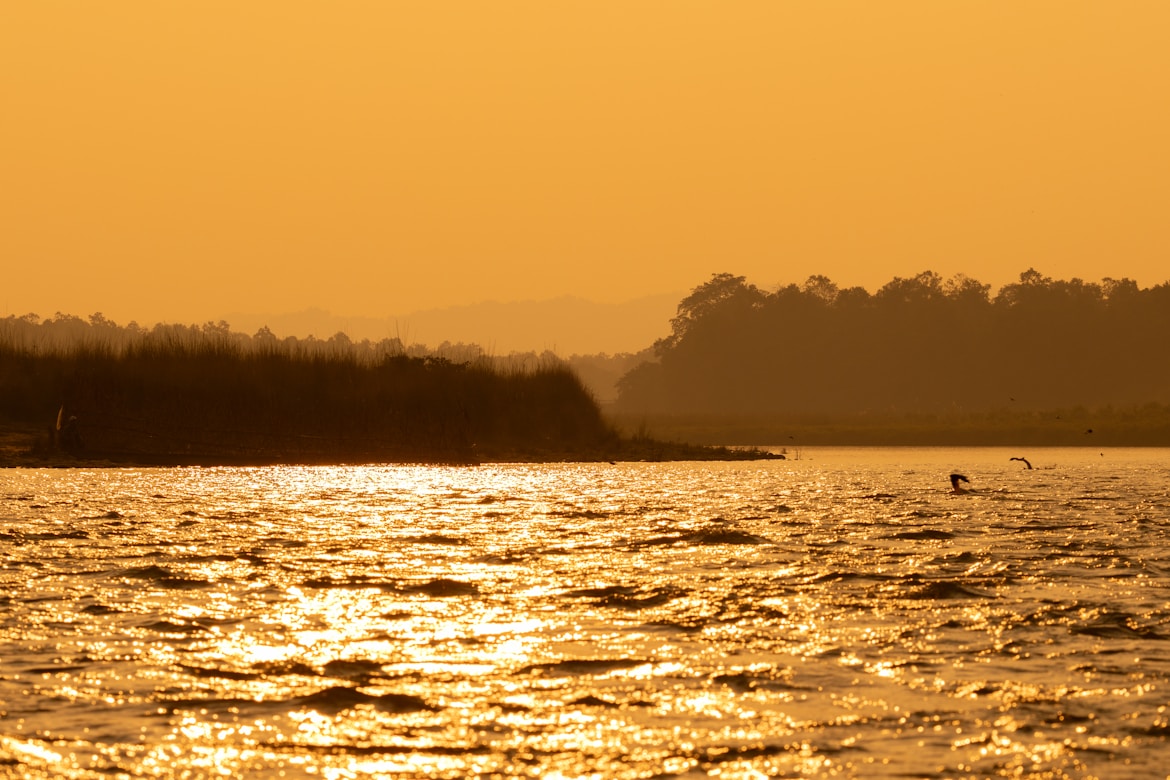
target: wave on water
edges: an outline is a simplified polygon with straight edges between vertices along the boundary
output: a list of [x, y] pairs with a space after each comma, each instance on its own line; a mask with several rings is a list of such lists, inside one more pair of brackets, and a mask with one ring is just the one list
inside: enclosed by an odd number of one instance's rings
[[919, 540], [938, 540], [953, 539], [956, 535], [952, 532], [936, 529], [928, 529], [898, 532], [885, 538], [894, 539]]
[[627, 670], [645, 665], [648, 661], [628, 658], [607, 658], [605, 659], [571, 659], [528, 665], [520, 669], [517, 673], [521, 675], [528, 675], [535, 674], [552, 676], [581, 675], [606, 675], [614, 671]]
[[381, 591], [408, 594], [419, 594], [437, 597], [451, 597], [477, 594], [480, 590], [474, 583], [446, 578], [439, 578], [423, 581], [388, 580], [368, 575], [352, 574], [347, 576], [337, 577], [331, 576], [317, 577], [304, 581], [303, 585], [310, 588], [373, 589]]
[[[285, 699], [257, 699], [212, 697], [202, 698], [180, 698], [169, 701], [167, 710], [172, 713], [181, 713], [186, 710], [199, 709], [211, 709], [221, 712], [228, 711], [245, 715], [288, 713], [299, 711], [315, 711], [322, 714], [334, 716], [344, 711], [365, 707], [385, 713], [410, 713], [437, 710], [435, 706], [419, 697], [408, 694], [393, 693], [371, 694], [351, 686], [333, 686], [312, 693]], [[218, 674], [217, 679], [224, 680], [241, 679]]]
[[640, 539], [629, 542], [630, 547], [646, 547], [684, 545], [697, 546], [737, 545], [762, 545], [773, 544], [772, 539], [759, 535], [727, 528], [713, 527], [675, 534]]
[[401, 537], [401, 542], [407, 543], [441, 545], [458, 546], [467, 544], [466, 540], [461, 537], [439, 533], [429, 533], [415, 536], [411, 535]]
[[647, 588], [643, 586], [629, 586], [613, 585], [608, 587], [578, 589], [565, 592], [565, 597], [589, 599], [596, 606], [611, 607], [627, 610], [637, 610], [661, 606], [671, 601], [686, 596], [687, 590], [671, 586], [655, 588]]
[[1104, 611], [1094, 616], [1090, 621], [1070, 626], [1071, 633], [1109, 639], [1123, 639], [1164, 640], [1170, 638], [1170, 634], [1158, 631], [1148, 626], [1141, 625], [1137, 618], [1130, 614], [1121, 612]]
[[933, 581], [922, 585], [916, 584], [914, 588], [905, 594], [906, 598], [922, 600], [973, 599], [990, 599], [996, 597], [994, 593], [983, 591], [960, 582], [950, 581]]

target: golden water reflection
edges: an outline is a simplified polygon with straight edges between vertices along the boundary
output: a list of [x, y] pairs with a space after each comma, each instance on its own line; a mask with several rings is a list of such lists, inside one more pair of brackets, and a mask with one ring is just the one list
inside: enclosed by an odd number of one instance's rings
[[27, 474], [6, 505], [5, 617], [0, 636], [0, 776], [59, 777], [430, 777], [1113, 776], [1155, 767], [1166, 749], [1166, 605], [1152, 598], [1169, 584], [1163, 522], [1145, 524], [1127, 553], [1116, 540], [1117, 516], [1170, 517], [1160, 471], [1126, 503], [1105, 506], [1099, 521], [1018, 481], [1009, 496], [973, 496], [963, 505], [902, 465], [841, 474], [794, 463], [724, 464], [505, 466], [467, 468], [112, 470], [93, 483], [80, 474]]

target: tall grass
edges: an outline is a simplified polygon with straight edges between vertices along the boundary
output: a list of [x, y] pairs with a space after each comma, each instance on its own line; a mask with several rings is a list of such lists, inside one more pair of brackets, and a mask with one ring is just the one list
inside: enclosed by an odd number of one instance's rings
[[97, 315], [88, 322], [60, 316], [40, 323], [30, 318], [0, 320], [0, 420], [49, 433], [60, 410], [77, 418], [84, 452], [94, 456], [166, 462], [387, 461], [468, 461], [511, 458], [606, 457], [619, 439], [604, 421], [597, 404], [573, 372], [555, 361], [501, 369], [485, 359], [456, 362], [440, 356], [411, 356], [397, 340], [353, 343], [341, 334], [330, 339], [279, 339], [264, 330], [252, 337], [231, 332], [225, 324], [120, 328]]

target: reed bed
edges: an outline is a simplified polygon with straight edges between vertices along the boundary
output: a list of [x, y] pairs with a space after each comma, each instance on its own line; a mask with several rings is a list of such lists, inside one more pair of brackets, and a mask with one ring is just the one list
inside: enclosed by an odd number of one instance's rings
[[486, 461], [744, 459], [767, 457], [767, 453], [656, 441], [644, 436], [622, 437], [604, 418], [594, 397], [568, 365], [551, 355], [498, 360], [464, 345], [434, 351], [403, 345], [398, 339], [354, 342], [340, 332], [329, 339], [280, 339], [265, 328], [252, 336], [231, 331], [227, 323], [119, 327], [98, 314], [85, 320], [60, 314], [45, 321], [33, 316], [0, 319], [0, 463], [19, 465], [46, 463], [226, 464], [403, 462], [472, 463]]
[[595, 401], [570, 368], [547, 360], [526, 368], [497, 369], [488, 360], [457, 362], [438, 356], [411, 356], [395, 341], [354, 343], [340, 335], [329, 340], [280, 339], [263, 331], [252, 337], [231, 332], [224, 324], [121, 329], [106, 323], [37, 323], [10, 319], [0, 324], [0, 415], [7, 423], [46, 431], [40, 446], [61, 445], [57, 426], [74, 418], [81, 449], [88, 456], [165, 462], [410, 461], [466, 462], [485, 459], [566, 457], [614, 450], [618, 437], [603, 419]]

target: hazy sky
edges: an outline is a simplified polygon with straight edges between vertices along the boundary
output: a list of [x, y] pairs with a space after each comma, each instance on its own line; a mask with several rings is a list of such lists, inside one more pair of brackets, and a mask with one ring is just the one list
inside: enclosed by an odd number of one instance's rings
[[37, 1], [4, 3], [0, 15], [0, 303], [4, 314], [103, 313], [118, 321], [202, 321], [230, 311], [284, 312], [317, 307], [341, 314], [376, 316], [490, 300], [544, 299], [570, 294], [608, 303], [693, 287], [724, 270], [766, 288], [816, 274], [870, 288], [929, 269], [948, 277], [961, 272], [998, 287], [1031, 266], [1057, 278], [1129, 277], [1146, 287], [1170, 279], [1170, 3], [1057, 0], [640, 2], [376, 0]]

